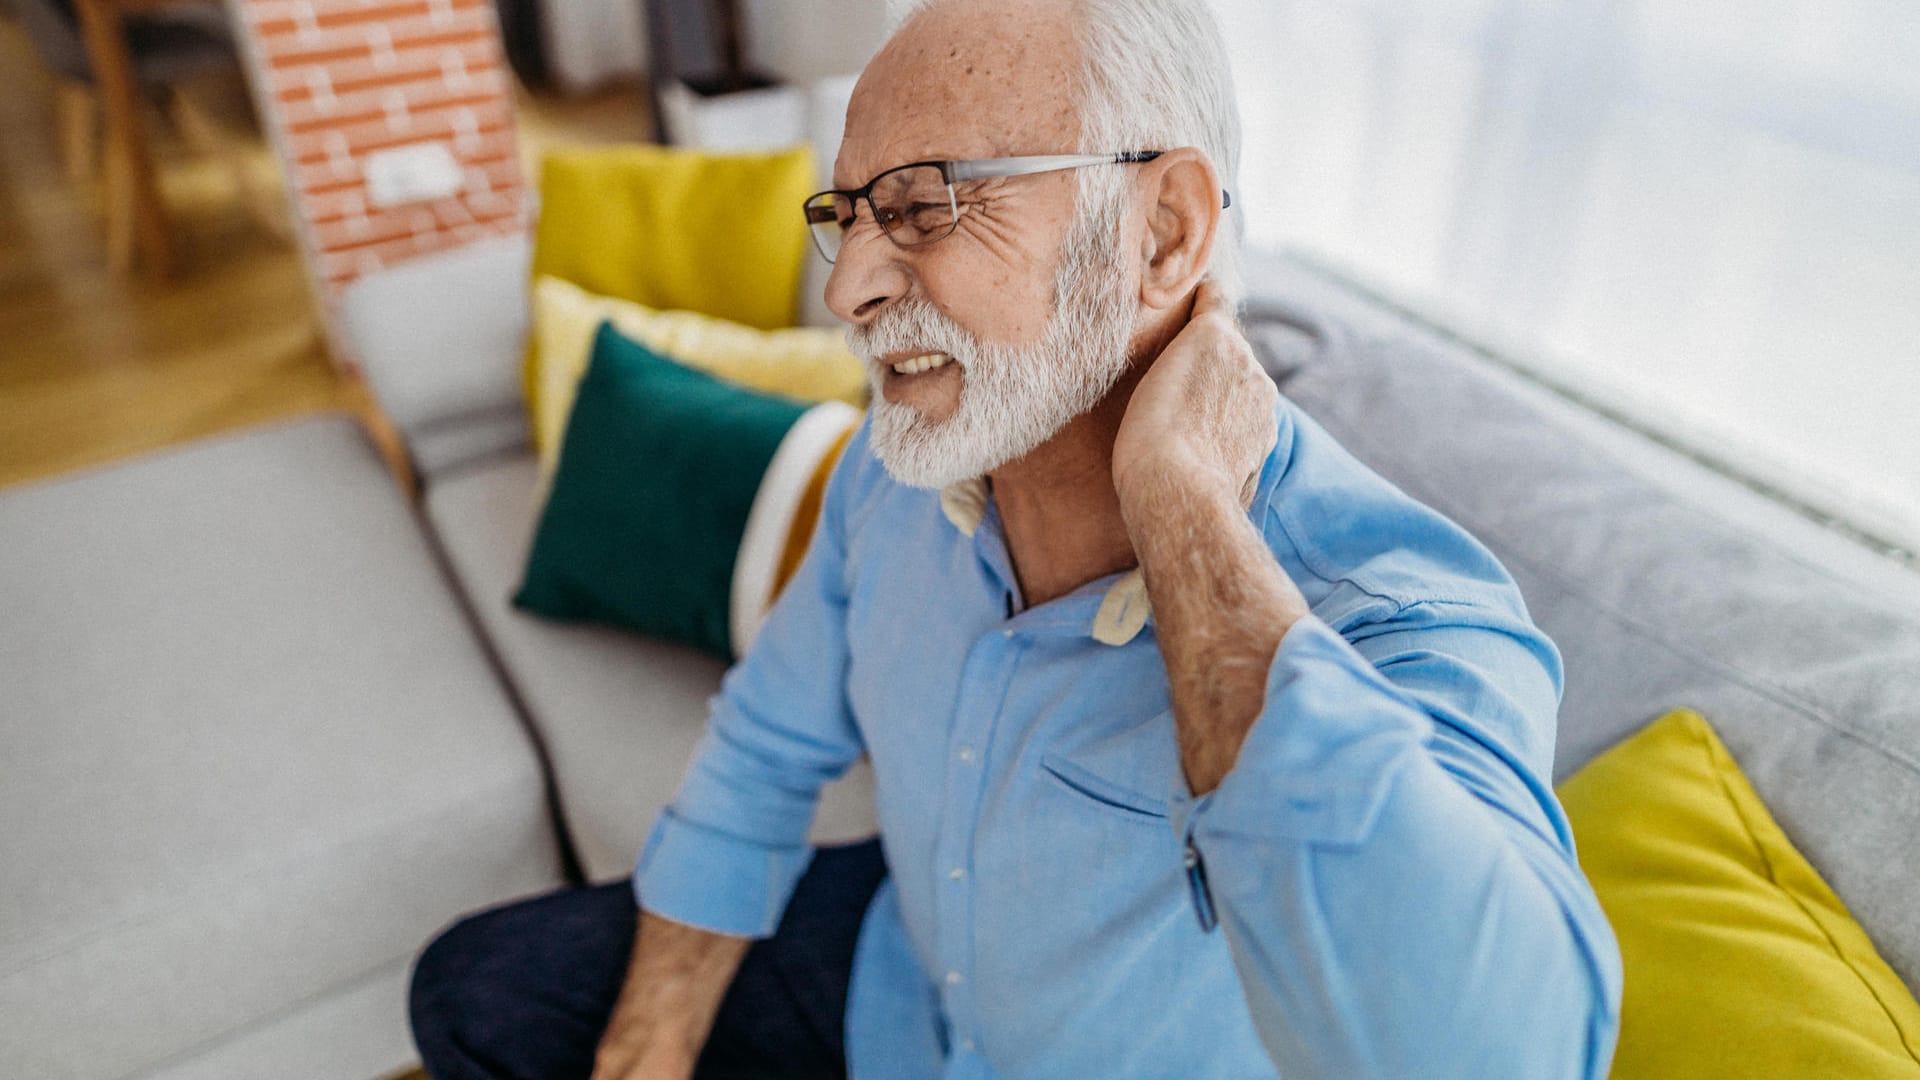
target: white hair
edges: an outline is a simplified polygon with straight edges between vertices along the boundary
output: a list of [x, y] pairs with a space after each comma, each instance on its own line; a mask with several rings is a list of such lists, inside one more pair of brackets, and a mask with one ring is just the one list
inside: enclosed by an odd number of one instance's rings
[[[1208, 0], [1076, 0], [1081, 51], [1081, 152], [1091, 153], [1195, 147], [1208, 157], [1227, 192], [1234, 192], [1240, 159], [1241, 127], [1225, 40]], [[1240, 259], [1242, 222], [1238, 205], [1224, 210], [1208, 267], [1216, 285], [1231, 303], [1237, 304], [1244, 293]], [[1081, 202], [1098, 204], [1102, 185], [1120, 186], [1122, 169], [1087, 169], [1080, 180]]]
[[[1240, 119], [1225, 39], [1208, 0], [1072, 0], [1082, 64], [1079, 79], [1080, 153], [1197, 148], [1209, 159], [1235, 205], [1223, 211], [1208, 269], [1221, 292], [1236, 306], [1244, 294], [1240, 248], [1244, 223], [1236, 189], [1241, 147]], [[1127, 169], [1089, 168], [1080, 171], [1078, 203], [1083, 213], [1107, 207], [1124, 192]], [[903, 5], [903, 23], [926, 9], [955, 0], [922, 0]]]

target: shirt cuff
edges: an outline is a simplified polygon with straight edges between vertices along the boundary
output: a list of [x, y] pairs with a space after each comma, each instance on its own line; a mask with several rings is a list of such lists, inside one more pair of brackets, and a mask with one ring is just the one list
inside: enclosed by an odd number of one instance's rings
[[685, 820], [669, 808], [662, 810], [644, 846], [632, 879], [637, 903], [644, 911], [699, 929], [739, 937], [762, 938], [773, 935], [793, 890], [812, 859], [812, 847], [771, 848]]
[[1339, 845], [1358, 844], [1366, 838], [1400, 768], [1413, 759], [1432, 721], [1333, 629], [1311, 615], [1296, 622], [1281, 640], [1269, 672], [1264, 708], [1248, 732], [1235, 763], [1215, 790], [1195, 801], [1177, 778], [1171, 814], [1182, 837], [1190, 840], [1195, 830]]

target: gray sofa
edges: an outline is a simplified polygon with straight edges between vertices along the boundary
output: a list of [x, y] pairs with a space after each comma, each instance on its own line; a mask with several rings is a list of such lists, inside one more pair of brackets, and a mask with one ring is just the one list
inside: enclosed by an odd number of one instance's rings
[[[625, 875], [656, 807], [670, 797], [722, 668], [702, 655], [607, 629], [547, 624], [509, 606], [539, 507], [518, 389], [527, 251], [516, 239], [423, 260], [358, 282], [343, 304], [344, 325], [420, 471], [422, 497], [410, 504], [351, 421], [331, 416], [260, 429], [70, 478], [0, 492], [0, 816], [0, 1077], [370, 1078], [408, 1065], [404, 981], [414, 951], [461, 911], [563, 883]], [[1466, 524], [1501, 554], [1568, 660], [1558, 771], [1562, 776], [1670, 706], [1693, 705], [1713, 720], [1783, 825], [1857, 915], [1910, 988], [1920, 983], [1920, 575], [1834, 536], [1650, 442], [1559, 401], [1448, 340], [1291, 261], [1254, 265], [1248, 331], [1284, 391], [1390, 479]], [[872, 828], [867, 776], [856, 774], [833, 790], [815, 825], [820, 839], [848, 839]]]

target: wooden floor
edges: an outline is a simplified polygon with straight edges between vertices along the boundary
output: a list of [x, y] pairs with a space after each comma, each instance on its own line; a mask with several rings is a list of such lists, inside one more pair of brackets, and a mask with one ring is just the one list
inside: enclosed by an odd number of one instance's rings
[[[16, 25], [0, 17], [0, 485], [36, 480], [227, 430], [318, 410], [367, 408], [361, 389], [336, 376], [297, 249], [255, 220], [235, 174], [237, 167], [257, 192], [278, 190], [272, 154], [256, 135], [219, 158], [189, 154], [157, 114], [149, 118], [181, 263], [173, 281], [159, 285], [109, 272], [96, 185], [75, 186], [55, 153], [54, 88]], [[552, 101], [521, 96], [523, 154], [531, 161], [550, 145], [644, 138], [645, 111], [637, 91], [617, 90], [582, 101]]]
[[[182, 260], [177, 282], [162, 287], [108, 272], [97, 191], [71, 183], [55, 153], [52, 87], [15, 26], [0, 21], [0, 485], [46, 476], [246, 424], [344, 404], [341, 390], [321, 342], [304, 272], [292, 247], [271, 235], [248, 215], [228, 162], [190, 157], [171, 137], [158, 140], [165, 189]], [[246, 165], [272, 176], [271, 156], [260, 145]]]

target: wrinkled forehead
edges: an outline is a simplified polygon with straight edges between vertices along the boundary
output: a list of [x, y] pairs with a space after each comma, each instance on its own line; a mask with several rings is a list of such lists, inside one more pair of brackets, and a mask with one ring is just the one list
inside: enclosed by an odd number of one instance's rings
[[1077, 148], [1080, 125], [1076, 107], [1079, 52], [1074, 36], [1070, 4], [1061, 0], [958, 0], [932, 6], [906, 23], [863, 71], [850, 102], [845, 133], [833, 176], [836, 187], [857, 187], [887, 168], [915, 160], [980, 158], [1020, 154], [1071, 152]]

